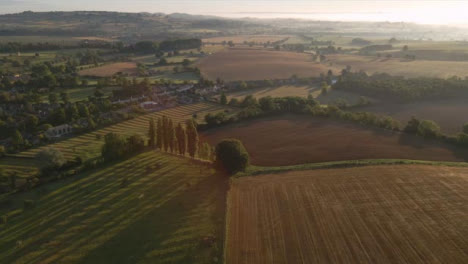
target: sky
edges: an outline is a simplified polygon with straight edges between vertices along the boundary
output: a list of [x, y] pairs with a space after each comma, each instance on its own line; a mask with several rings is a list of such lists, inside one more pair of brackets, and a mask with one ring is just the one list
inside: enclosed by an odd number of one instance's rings
[[448, 1], [413, 0], [326, 0], [255, 0], [251, 1], [243, 0], [80, 0], [76, 1], [64, 0], [0, 0], [0, 13], [15, 13], [25, 11], [65, 11], [88, 10], [134, 12], [188, 13], [192, 14], [215, 15], [229, 17], [290, 18], [297, 18], [321, 20], [369, 21], [413, 22], [427, 24], [453, 24], [468, 25], [468, 0]]

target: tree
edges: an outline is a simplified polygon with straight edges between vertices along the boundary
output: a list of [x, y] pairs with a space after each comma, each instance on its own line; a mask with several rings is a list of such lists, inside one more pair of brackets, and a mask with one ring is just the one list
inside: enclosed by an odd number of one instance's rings
[[191, 60], [185, 59], [184, 59], [182, 63], [183, 66], [185, 67], [189, 66], [191, 62], [189, 61]]
[[32, 114], [28, 114], [26, 117], [25, 122], [27, 123], [25, 123], [27, 131], [31, 133], [35, 131], [37, 126], [39, 122], [39, 118], [36, 116]]
[[418, 133], [419, 135], [427, 138], [430, 137], [438, 137], [440, 134], [440, 128], [435, 122], [428, 120], [425, 120], [421, 121], [418, 127]]
[[114, 133], [109, 133], [105, 135], [104, 139], [105, 143], [102, 148], [101, 153], [103, 158], [107, 160], [111, 160], [119, 158], [123, 156], [126, 152], [126, 140], [121, 135]]
[[241, 171], [245, 171], [249, 164], [249, 155], [242, 142], [236, 139], [225, 139], [219, 143], [216, 147], [216, 160], [221, 167], [227, 172], [231, 175]]
[[463, 130], [462, 129], [463, 133], [468, 134], [468, 123], [466, 123], [465, 125], [464, 123]]
[[149, 122], [149, 129], [148, 133], [149, 141], [149, 145], [152, 149], [153, 148], [155, 147], [156, 139], [156, 128], [155, 123], [153, 118], [151, 118]]
[[176, 128], [176, 135], [178, 147], [179, 154], [181, 155], [185, 155], [187, 146], [186, 148], [187, 141], [186, 136], [186, 132], [182, 125], [181, 126], [180, 122]]
[[410, 133], [416, 134], [418, 133], [418, 129], [421, 121], [414, 117], [412, 117], [408, 122], [404, 130], [405, 132]]
[[161, 117], [159, 117], [157, 123], [156, 140], [156, 144], [157, 148], [158, 148], [162, 150], [163, 148], [163, 126]]
[[197, 129], [195, 124], [193, 120], [187, 120], [186, 123], [187, 144], [187, 150], [189, 154], [193, 159], [197, 153], [198, 149], [198, 143], [199, 141]]
[[170, 142], [169, 141], [169, 121], [168, 117], [164, 116], [162, 118], [162, 137], [163, 141], [162, 143], [164, 151], [168, 152]]
[[37, 159], [47, 168], [52, 168], [56, 169], [60, 168], [63, 164], [65, 164], [66, 160], [63, 154], [63, 153], [56, 149], [51, 147], [49, 147], [39, 152], [36, 156]]
[[220, 101], [220, 103], [224, 105], [228, 104], [227, 103], [227, 98], [224, 92], [221, 94]]
[[51, 104], [55, 104], [59, 101], [58, 100], [57, 94], [53, 93], [50, 93], [48, 97], [49, 103]]
[[127, 153], [134, 153], [139, 152], [143, 150], [145, 145], [144, 140], [140, 135], [132, 135], [127, 139], [125, 151]]
[[321, 94], [323, 95], [327, 95], [328, 93], [329, 86], [326, 82], [322, 82], [321, 85]]
[[78, 105], [78, 111], [80, 116], [84, 118], [89, 117], [89, 110], [87, 106], [85, 104], [81, 103], [79, 104]]
[[168, 126], [167, 131], [168, 135], [167, 136], [169, 148], [172, 154], [173, 153], [176, 151], [177, 146], [175, 129], [173, 123], [172, 119], [169, 119], [168, 122]]
[[62, 92], [61, 94], [60, 92], [60, 96], [64, 104], [67, 104], [69, 101], [69, 97], [68, 93], [64, 92]]
[[16, 130], [13, 136], [12, 141], [13, 145], [17, 148], [23, 146], [24, 144], [24, 140], [22, 134], [17, 130]]

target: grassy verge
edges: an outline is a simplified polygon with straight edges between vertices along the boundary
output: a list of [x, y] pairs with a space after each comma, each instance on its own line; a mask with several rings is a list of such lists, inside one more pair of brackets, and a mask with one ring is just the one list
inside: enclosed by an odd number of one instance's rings
[[375, 165], [430, 165], [439, 166], [462, 167], [468, 167], [468, 162], [460, 162], [426, 161], [416, 160], [394, 159], [367, 159], [365, 160], [358, 160], [338, 161], [318, 163], [312, 163], [288, 166], [272, 167], [265, 167], [252, 165], [244, 172], [236, 174], [235, 177], [253, 176], [254, 175], [267, 174], [280, 173], [290, 171], [312, 170], [315, 169], [340, 168], [351, 167], [357, 167]]

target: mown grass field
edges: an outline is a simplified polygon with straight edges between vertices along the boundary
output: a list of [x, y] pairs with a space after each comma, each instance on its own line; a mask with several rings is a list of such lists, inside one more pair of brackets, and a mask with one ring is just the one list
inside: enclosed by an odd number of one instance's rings
[[392, 75], [410, 77], [427, 77], [448, 78], [455, 75], [463, 78], [468, 75], [466, 70], [468, 67], [468, 62], [446, 61], [414, 60], [415, 61], [396, 58], [392, 59], [353, 55], [327, 55], [327, 65], [331, 65], [335, 68], [344, 69], [347, 65], [351, 66], [353, 71], [364, 71], [370, 74], [377, 73], [387, 73]]
[[301, 77], [307, 77], [318, 76], [322, 73], [327, 73], [330, 67], [319, 63], [314, 62], [310, 54], [289, 52], [250, 48], [230, 48], [199, 60], [196, 65], [198, 66], [203, 76], [210, 79], [220, 78], [225, 81], [244, 80], [284, 79], [289, 78], [295, 74]]
[[[227, 185], [227, 177], [217, 174], [210, 166], [184, 158], [153, 152], [147, 152], [124, 161], [106, 166], [96, 171], [82, 174], [39, 187], [28, 192], [6, 196], [0, 196], [0, 215], [8, 215], [8, 222], [0, 225], [0, 263], [176, 263], [221, 263], [223, 251], [225, 200]], [[34, 207], [24, 208], [23, 200], [33, 201]]]
[[106, 77], [109, 77], [119, 72], [131, 74], [135, 74], [137, 71], [136, 64], [132, 62], [118, 62], [97, 67], [86, 69], [79, 71], [79, 75], [82, 76]]
[[468, 150], [439, 142], [424, 139], [418, 136], [365, 127], [351, 123], [305, 116], [283, 115], [281, 116], [258, 119], [230, 125], [206, 131], [200, 136], [214, 145], [225, 138], [236, 138], [241, 140], [250, 154], [252, 164], [262, 166], [281, 166], [320, 162], [369, 159], [403, 159], [437, 161], [468, 161]]
[[[67, 139], [38, 148], [31, 149], [14, 155], [10, 158], [4, 160], [0, 159], [0, 167], [10, 171], [18, 167], [18, 176], [22, 176], [21, 172], [25, 170], [35, 170], [37, 163], [33, 159], [42, 149], [50, 147], [60, 150], [66, 158], [71, 160], [78, 156], [87, 159], [95, 158], [100, 156], [101, 148], [104, 143], [104, 135], [112, 132], [127, 135], [139, 134], [146, 137], [150, 118], [156, 119], [164, 115], [172, 118], [176, 122], [183, 122], [186, 120], [191, 119], [193, 114], [197, 114], [197, 120], [202, 123], [204, 116], [208, 113], [214, 113], [223, 111], [230, 108], [223, 107], [219, 105], [208, 103], [197, 103], [199, 104], [185, 105], [176, 107], [144, 115], [131, 120], [126, 121], [92, 132]], [[16, 164], [12, 168], [10, 164]]]
[[468, 168], [460, 168], [418, 165], [395, 165], [393, 166], [372, 166], [355, 168], [315, 170], [246, 177], [233, 180], [228, 197], [226, 255], [226, 264], [311, 263], [465, 263], [468, 258], [468, 221]]

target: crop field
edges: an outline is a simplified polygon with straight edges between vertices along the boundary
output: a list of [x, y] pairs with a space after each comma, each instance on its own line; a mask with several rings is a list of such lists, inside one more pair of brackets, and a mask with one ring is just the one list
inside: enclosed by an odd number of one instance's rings
[[286, 35], [239, 35], [237, 36], [216, 37], [203, 39], [204, 44], [205, 43], [221, 43], [224, 41], [228, 42], [231, 41], [236, 44], [240, 44], [244, 43], [244, 41], [250, 42], [263, 43], [280, 41], [289, 37], [291, 36]]
[[228, 197], [226, 263], [232, 264], [305, 263], [465, 263], [468, 258], [468, 221], [468, 168], [463, 168], [417, 165], [395, 165], [391, 166], [373, 166], [354, 168], [299, 171], [234, 179]]
[[423, 102], [418, 102], [407, 104], [399, 104], [383, 103], [354, 109], [357, 111], [366, 111], [391, 116], [404, 124], [406, 124], [411, 118], [413, 116], [419, 119], [427, 119], [435, 121], [436, 123], [440, 125], [442, 132], [455, 135], [461, 132], [463, 124], [468, 123], [468, 116], [460, 113], [468, 113], [468, 104], [466, 103], [466, 99], [453, 99], [451, 100], [442, 100]]
[[[0, 197], [0, 216], [9, 216], [6, 224], [0, 223], [0, 263], [157, 263], [220, 263], [223, 254], [225, 205], [225, 198], [227, 187], [227, 177], [218, 174], [209, 166], [184, 158], [153, 152], [145, 152], [125, 161], [106, 166], [96, 171], [82, 174], [46, 185], [24, 193]], [[34, 207], [23, 207], [23, 200], [33, 201]]]
[[418, 136], [393, 132], [385, 130], [368, 128], [350, 123], [303, 116], [283, 115], [283, 116], [259, 119], [235, 124], [210, 130], [203, 133], [201, 137], [214, 144], [225, 138], [236, 138], [241, 140], [250, 154], [252, 164], [262, 166], [280, 166], [319, 162], [367, 159], [403, 159], [437, 161], [468, 161], [468, 150], [437, 142], [426, 140]]
[[[244, 80], [284, 79], [289, 78], [295, 74], [300, 77], [307, 77], [318, 76], [322, 73], [326, 73], [330, 68], [323, 64], [314, 62], [311, 55], [303, 53], [299, 53], [249, 48], [231, 48], [201, 59], [197, 63], [202, 75], [210, 79], [220, 78], [225, 81]], [[332, 67], [331, 70], [338, 70]]]
[[328, 63], [333, 65], [333, 67], [343, 69], [348, 65], [351, 65], [353, 71], [364, 71], [370, 74], [378, 72], [381, 73], [387, 73], [393, 75], [409, 77], [427, 77], [448, 78], [456, 75], [464, 78], [467, 74], [468, 62], [452, 61], [446, 61], [414, 60], [415, 61], [395, 58], [393, 59], [372, 57], [368, 56], [346, 55], [328, 55], [327, 57]]
[[101, 66], [93, 68], [86, 69], [79, 72], [79, 75], [84, 76], [105, 77], [109, 77], [115, 74], [120, 72], [130, 74], [135, 74], [137, 71], [136, 64], [132, 62], [120, 62], [118, 63], [114, 63]]
[[340, 99], [345, 100], [350, 104], [354, 104], [358, 102], [359, 96], [353, 93], [346, 92], [337, 90], [330, 90], [326, 95], [322, 95], [319, 85], [283, 85], [285, 86], [269, 87], [264, 88], [248, 89], [234, 92], [226, 95], [229, 100], [233, 98], [240, 100], [244, 99], [247, 95], [251, 95], [256, 98], [260, 98], [269, 96], [274, 97], [285, 97], [289, 96], [306, 97], [310, 94], [315, 98], [322, 104], [328, 104], [333, 103]]

